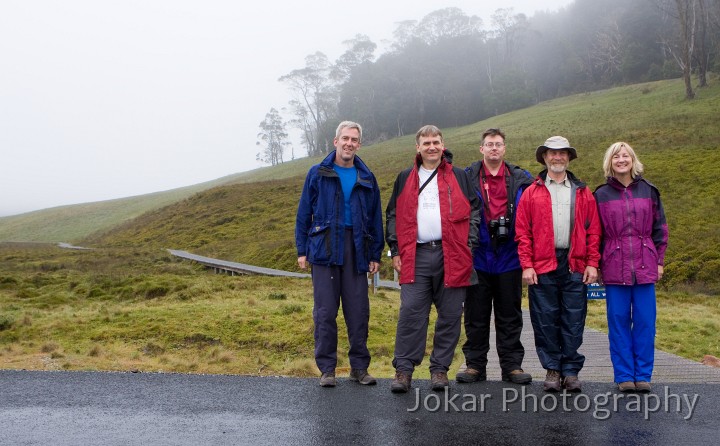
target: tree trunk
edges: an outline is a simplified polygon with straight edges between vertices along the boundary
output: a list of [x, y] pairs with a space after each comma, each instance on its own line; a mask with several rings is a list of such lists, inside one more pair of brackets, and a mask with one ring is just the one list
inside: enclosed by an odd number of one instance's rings
[[694, 39], [695, 23], [694, 4], [694, 0], [675, 0], [678, 12], [678, 17], [680, 24], [680, 35], [682, 48], [681, 50], [683, 77], [686, 89], [686, 99], [693, 99], [695, 95], [691, 83], [691, 67]]
[[706, 9], [705, 0], [698, 0], [699, 12], [698, 41], [698, 54], [697, 58], [698, 62], [698, 88], [707, 87], [707, 77], [706, 75], [708, 66], [709, 56], [707, 46], [707, 27], [709, 20], [709, 15]]

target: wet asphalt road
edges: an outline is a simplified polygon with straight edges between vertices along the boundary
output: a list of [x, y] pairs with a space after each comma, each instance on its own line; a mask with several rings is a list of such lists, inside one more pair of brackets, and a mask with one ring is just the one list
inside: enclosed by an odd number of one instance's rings
[[720, 421], [720, 384], [654, 383], [653, 396], [621, 397], [609, 383], [586, 383], [582, 395], [544, 394], [539, 382], [524, 387], [498, 381], [459, 385], [453, 382], [448, 394], [431, 392], [428, 381], [415, 381], [413, 391], [402, 396], [389, 393], [389, 379], [381, 380], [376, 387], [364, 387], [341, 378], [336, 389], [319, 388], [316, 379], [203, 375], [129, 373], [0, 371], [0, 445], [148, 445], [327, 444], [448, 445], [452, 444], [600, 445], [605, 444], [672, 445], [717, 444]]

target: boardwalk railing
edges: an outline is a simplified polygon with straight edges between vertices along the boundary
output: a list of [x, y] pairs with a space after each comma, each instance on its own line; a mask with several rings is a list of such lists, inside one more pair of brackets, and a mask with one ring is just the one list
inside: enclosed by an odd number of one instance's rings
[[[232, 275], [241, 274], [256, 274], [274, 276], [301, 278], [310, 278], [311, 274], [303, 273], [291, 272], [269, 268], [255, 266], [206, 257], [179, 250], [167, 249], [170, 254], [177, 257], [197, 262], [213, 270], [217, 273], [223, 273]], [[397, 282], [380, 280], [377, 273], [370, 282], [373, 287], [374, 291], [378, 288], [384, 288], [399, 289]]]

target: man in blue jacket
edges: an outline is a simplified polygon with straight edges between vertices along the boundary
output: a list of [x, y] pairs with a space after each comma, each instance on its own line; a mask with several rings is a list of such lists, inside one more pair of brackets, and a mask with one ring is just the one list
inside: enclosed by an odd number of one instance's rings
[[482, 136], [480, 151], [483, 158], [466, 169], [483, 209], [479, 226], [479, 243], [473, 254], [473, 261], [479, 284], [468, 287], [464, 310], [464, 322], [467, 339], [462, 349], [466, 360], [466, 369], [456, 374], [456, 380], [461, 383], [484, 381], [486, 377], [487, 354], [489, 350], [490, 322], [493, 311], [494, 315], [497, 351], [500, 362], [502, 380], [525, 385], [533, 380], [531, 375], [523, 371], [524, 348], [520, 340], [523, 323], [521, 306], [522, 284], [522, 275], [514, 233], [515, 212], [522, 192], [533, 180], [531, 174], [523, 169], [505, 161], [505, 134], [499, 129], [492, 128], [485, 131]]
[[320, 386], [333, 388], [336, 384], [335, 370], [337, 363], [337, 315], [341, 302], [349, 340], [350, 379], [365, 385], [373, 385], [377, 382], [368, 372], [370, 356], [367, 346], [369, 315], [368, 280], [367, 273], [373, 274], [378, 271], [384, 243], [380, 194], [375, 176], [356, 154], [361, 145], [362, 129], [356, 122], [344, 121], [338, 126], [334, 140], [335, 149], [319, 164], [311, 167], [306, 178], [297, 213], [295, 233], [299, 267], [303, 269], [312, 264], [312, 278], [314, 290], [314, 303], [313, 314], [316, 364], [321, 373]]

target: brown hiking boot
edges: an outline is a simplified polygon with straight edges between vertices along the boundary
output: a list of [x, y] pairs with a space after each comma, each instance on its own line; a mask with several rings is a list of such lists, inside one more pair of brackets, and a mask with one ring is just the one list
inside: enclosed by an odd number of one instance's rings
[[449, 382], [448, 377], [446, 372], [431, 372], [431, 387], [433, 391], [441, 391], [448, 387], [449, 387]]
[[335, 371], [333, 370], [334, 371], [326, 372], [322, 373], [320, 380], [320, 386], [323, 387], [334, 387], [336, 386], [336, 382]]
[[407, 393], [411, 386], [412, 374], [410, 373], [397, 371], [394, 379], [391, 384], [391, 392], [396, 393]]
[[350, 380], [355, 381], [362, 385], [375, 385], [378, 381], [368, 373], [367, 369], [351, 369], [350, 374]]
[[486, 381], [486, 374], [485, 370], [481, 370], [473, 368], [468, 367], [464, 371], [456, 373], [456, 381], [459, 383], [469, 383], [481, 381]]
[[627, 393], [635, 392], [636, 391], [636, 387], [635, 383], [630, 381], [628, 381], [624, 382], [618, 383], [618, 389], [620, 392]]
[[636, 391], [639, 393], [649, 393], [651, 390], [651, 386], [649, 382], [645, 381], [639, 381], [634, 383], [635, 385]]
[[506, 374], [503, 375], [501, 380], [511, 382], [517, 384], [527, 384], [532, 381], [532, 377], [529, 373], [525, 373], [522, 369], [515, 369]]
[[544, 391], [551, 392], [557, 392], [561, 391], [561, 377], [560, 372], [556, 370], [552, 370], [548, 369], [545, 380], [543, 386]]
[[566, 391], [571, 392], [578, 393], [576, 392], [581, 392], [581, 382], [577, 376], [565, 376], [563, 383], [563, 387]]

